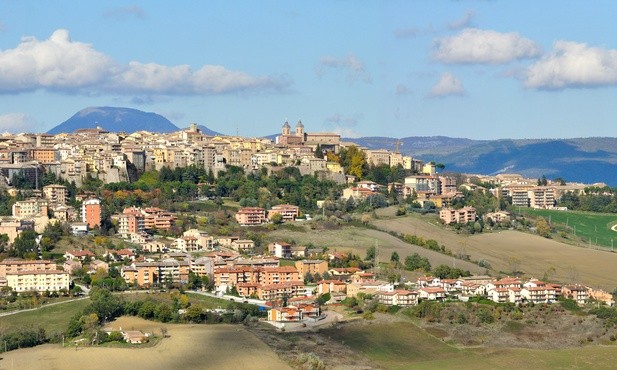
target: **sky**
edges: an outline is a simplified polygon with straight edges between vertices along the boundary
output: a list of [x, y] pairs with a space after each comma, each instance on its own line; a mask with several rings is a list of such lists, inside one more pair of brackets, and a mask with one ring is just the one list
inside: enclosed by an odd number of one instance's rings
[[375, 136], [401, 137], [437, 135], [472, 139], [606, 137], [617, 137], [617, 54], [616, 1], [417, 1], [158, 1], [62, 1], [0, 0], [0, 132], [45, 132], [88, 106], [128, 107], [161, 114], [183, 129], [193, 122], [225, 134], [261, 136], [279, 133], [286, 119], [293, 126], [301, 119], [307, 132], [336, 132], [346, 137]]

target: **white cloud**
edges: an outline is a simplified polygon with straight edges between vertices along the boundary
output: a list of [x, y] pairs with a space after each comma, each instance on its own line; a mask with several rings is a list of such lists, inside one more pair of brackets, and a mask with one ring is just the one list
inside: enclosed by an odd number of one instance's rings
[[40, 41], [34, 38], [23, 38], [17, 48], [0, 51], [0, 91], [26, 91], [44, 88], [61, 90], [66, 89], [80, 89], [101, 82], [109, 71], [114, 65], [110, 58], [95, 50], [88, 44], [71, 41], [67, 30], [59, 29], [54, 32], [48, 40]]
[[436, 97], [457, 96], [465, 95], [465, 90], [460, 80], [450, 73], [447, 72], [442, 74], [437, 84], [432, 87], [429, 93], [429, 97]]
[[340, 58], [332, 56], [325, 56], [321, 58], [317, 71], [319, 75], [324, 75], [327, 69], [341, 70], [347, 72], [347, 77], [350, 82], [354, 82], [360, 80], [368, 83], [372, 82], [371, 74], [366, 70], [364, 65], [354, 54], [350, 54]]
[[468, 28], [456, 35], [451, 37], [442, 38], [435, 41], [433, 57], [437, 60], [447, 63], [472, 63], [495, 64], [506, 63], [517, 59], [532, 58], [539, 56], [541, 52], [540, 47], [533, 41], [522, 37], [517, 33], [502, 33], [490, 30], [484, 30], [472, 28]]
[[357, 138], [363, 136], [358, 132], [351, 128], [347, 127], [336, 126], [330, 130], [333, 132], [340, 135], [341, 137], [346, 138]]
[[40, 41], [32, 37], [24, 38], [16, 48], [0, 51], [0, 92], [10, 93], [45, 89], [74, 93], [95, 94], [108, 93], [125, 94], [196, 95], [219, 94], [247, 91], [276, 91], [283, 90], [289, 85], [289, 81], [270, 77], [254, 77], [244, 72], [229, 70], [222, 66], [206, 65], [195, 71], [188, 65], [168, 66], [152, 63], [131, 62], [127, 65], [120, 65], [88, 44], [72, 41], [67, 30], [60, 29], [54, 32], [48, 40]]
[[554, 43], [552, 52], [533, 64], [526, 70], [524, 83], [528, 87], [543, 89], [563, 89], [571, 87], [594, 87], [610, 85], [617, 85], [617, 50], [591, 47], [584, 43], [580, 43], [564, 41], [558, 41]]
[[145, 19], [145, 12], [141, 7], [137, 6], [128, 6], [126, 7], [122, 7], [111, 9], [102, 14], [106, 17], [110, 18], [114, 18], [120, 20], [128, 18], [132, 18], [134, 17], [140, 19]]
[[474, 16], [475, 15], [473, 11], [467, 11], [463, 17], [457, 20], [453, 21], [448, 24], [448, 28], [451, 30], [457, 30], [469, 27]]
[[356, 114], [352, 116], [349, 116], [338, 113], [335, 113], [325, 118], [326, 123], [328, 131], [336, 133], [343, 137], [354, 138], [362, 136], [353, 128], [357, 126], [359, 121], [363, 119], [364, 116], [361, 114]]
[[0, 127], [1, 133], [6, 132], [14, 133], [27, 132], [32, 132], [36, 122], [32, 117], [26, 114], [22, 113], [7, 113], [9, 114], [0, 115]]

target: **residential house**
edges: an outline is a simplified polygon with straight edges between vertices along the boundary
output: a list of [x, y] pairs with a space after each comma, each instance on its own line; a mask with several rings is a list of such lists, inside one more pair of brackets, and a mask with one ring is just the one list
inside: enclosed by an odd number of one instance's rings
[[79, 260], [83, 262], [88, 258], [94, 258], [95, 254], [92, 252], [88, 250], [74, 250], [72, 251], [68, 251], [64, 253], [64, 258], [68, 260]]
[[440, 301], [445, 300], [446, 296], [446, 290], [440, 287], [424, 287], [420, 289], [419, 288], [418, 294], [419, 298], [434, 301]]
[[414, 291], [406, 290], [395, 290], [391, 292], [378, 292], [376, 296], [380, 304], [392, 306], [398, 306], [405, 307], [414, 306], [418, 304], [418, 292]]
[[571, 299], [575, 301], [579, 304], [585, 304], [589, 298], [589, 290], [587, 287], [580, 285], [567, 285], [562, 287], [562, 295], [566, 298]]
[[292, 245], [288, 243], [284, 242], [276, 242], [268, 245], [268, 249], [270, 254], [275, 256], [279, 258], [291, 258], [292, 256]]
[[339, 280], [322, 280], [317, 283], [317, 295], [321, 295], [329, 293], [346, 293], [347, 284]]
[[241, 253], [250, 253], [254, 250], [255, 244], [256, 243], [252, 240], [248, 239], [245, 239], [241, 240], [236, 240], [232, 242], [231, 247], [234, 250]]

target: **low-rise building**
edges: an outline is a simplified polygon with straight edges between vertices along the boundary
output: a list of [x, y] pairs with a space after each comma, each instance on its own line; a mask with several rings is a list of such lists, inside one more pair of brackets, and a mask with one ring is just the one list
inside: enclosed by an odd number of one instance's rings
[[567, 285], [562, 287], [562, 293], [563, 297], [574, 300], [579, 304], [585, 304], [589, 298], [589, 290], [587, 287], [580, 285]]
[[231, 248], [236, 251], [242, 253], [249, 253], [253, 251], [255, 246], [255, 242], [252, 240], [248, 239], [245, 239], [241, 240], [236, 240], [231, 243]]
[[317, 283], [317, 295], [321, 295], [329, 293], [346, 293], [347, 284], [339, 280], [322, 280]]
[[425, 287], [420, 289], [419, 288], [418, 294], [419, 298], [434, 301], [441, 301], [445, 299], [446, 297], [446, 290], [440, 287]]
[[92, 252], [88, 250], [74, 250], [72, 251], [66, 251], [64, 255], [65, 259], [70, 260], [79, 260], [83, 262], [85, 259], [90, 258], [94, 258], [95, 254]]
[[318, 274], [322, 275], [328, 271], [328, 263], [323, 260], [303, 260], [295, 262], [295, 266], [299, 273], [302, 278], [308, 273], [312, 275]]
[[245, 207], [238, 210], [235, 216], [236, 221], [241, 225], [246, 226], [259, 225], [267, 221], [266, 218], [265, 209], [258, 207]]
[[36, 272], [53, 271], [57, 270], [57, 266], [55, 262], [48, 260], [25, 260], [7, 259], [0, 262], [0, 277], [5, 276], [8, 274], [28, 271], [32, 272]]
[[294, 205], [283, 204], [281, 205], [277, 205], [272, 207], [268, 212], [268, 219], [272, 219], [273, 214], [281, 214], [283, 222], [287, 222], [294, 221], [299, 215], [299, 207]]
[[445, 208], [441, 209], [439, 215], [440, 219], [446, 224], [456, 223], [461, 224], [465, 224], [475, 222], [477, 217], [476, 210], [474, 207], [464, 207], [460, 209]]
[[270, 254], [275, 256], [279, 258], [291, 258], [292, 256], [292, 245], [288, 243], [284, 242], [276, 242], [268, 245], [268, 249]]
[[379, 302], [381, 304], [392, 306], [401, 306], [403, 307], [414, 306], [418, 304], [418, 292], [414, 291], [406, 290], [395, 290], [391, 292], [378, 292], [376, 295]]

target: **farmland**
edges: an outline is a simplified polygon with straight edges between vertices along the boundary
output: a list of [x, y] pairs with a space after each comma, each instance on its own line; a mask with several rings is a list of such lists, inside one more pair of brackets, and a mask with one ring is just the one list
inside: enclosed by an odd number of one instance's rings
[[557, 231], [563, 232], [563, 237], [574, 242], [579, 241], [585, 245], [595, 246], [610, 249], [617, 244], [617, 231], [612, 230], [613, 226], [617, 225], [617, 215], [570, 211], [544, 210], [539, 209], [523, 208], [519, 213], [524, 216], [543, 217], [555, 227]]
[[391, 369], [406, 369], [410, 368], [425, 369], [483, 369], [506, 368], [533, 368], [537, 369], [558, 368], [612, 368], [617, 358], [617, 349], [613, 346], [589, 346], [565, 349], [543, 350], [512, 348], [497, 348], [485, 347], [461, 348], [450, 345], [424, 331], [410, 322], [382, 323], [374, 323], [360, 321], [339, 326], [335, 329], [329, 329], [323, 333], [338, 342], [343, 342], [355, 352], [362, 352], [379, 367]]
[[455, 253], [468, 254], [472, 260], [486, 260], [495, 272], [501, 272], [505, 275], [514, 271], [521, 271], [530, 276], [564, 282], [579, 282], [612, 291], [617, 284], [617, 277], [607, 272], [614, 271], [617, 261], [617, 253], [578, 247], [530, 234], [514, 231], [506, 231], [468, 235], [459, 234], [427, 221], [429, 217], [412, 214], [404, 217], [385, 217], [372, 221], [373, 225], [383, 230], [416, 235], [437, 240]]
[[[429, 259], [432, 265], [436, 266], [442, 264], [450, 265], [454, 264], [458, 267], [476, 273], [483, 273], [485, 269], [467, 261], [459, 260], [441, 253], [407, 243], [385, 232], [361, 227], [345, 226], [339, 229], [329, 230], [308, 230], [299, 231], [295, 230], [279, 229], [268, 234], [267, 238], [270, 242], [286, 240], [292, 240], [301, 245], [312, 244], [319, 247], [328, 247], [330, 251], [350, 252], [357, 254], [363, 258], [368, 248], [372, 246], [377, 246], [377, 259], [381, 262], [389, 261], [392, 252], [396, 251], [403, 260], [406, 256], [416, 253]], [[427, 236], [428, 239], [436, 239], [431, 236]]]
[[121, 327], [154, 332], [165, 326], [168, 330], [169, 338], [165, 338], [154, 346], [141, 348], [71, 347], [62, 348], [60, 344], [48, 344], [32, 348], [18, 350], [5, 353], [0, 363], [0, 368], [56, 369], [122, 369], [135, 368], [160, 369], [201, 369], [205, 368], [228, 369], [289, 369], [288, 365], [281, 361], [274, 352], [260, 340], [241, 326], [223, 325], [184, 325], [162, 324], [131, 317], [122, 317], [111, 324], [114, 328]]
[[11, 315], [0, 317], [0, 329], [4, 333], [14, 332], [23, 328], [32, 328], [41, 327], [45, 329], [47, 335], [52, 335], [63, 332], [67, 327], [72, 316], [80, 312], [91, 302], [88, 298], [84, 300], [78, 300], [70, 302], [58, 304], [51, 306], [44, 306], [35, 310], [22, 312]]

